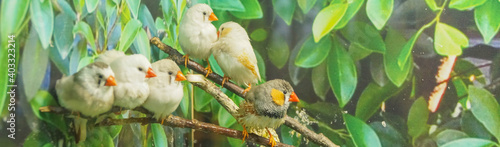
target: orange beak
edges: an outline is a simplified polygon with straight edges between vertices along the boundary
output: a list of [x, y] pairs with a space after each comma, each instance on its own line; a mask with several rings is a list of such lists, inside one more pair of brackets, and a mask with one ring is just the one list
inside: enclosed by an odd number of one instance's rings
[[116, 82], [114, 77], [113, 76], [109, 76], [106, 81], [105, 86], [116, 86]]
[[291, 92], [293, 93], [290, 95], [290, 97], [289, 101], [292, 102], [299, 102], [299, 98], [297, 96], [295, 92]]
[[186, 78], [181, 71], [178, 71], [177, 76], [176, 74], [176, 79], [174, 80], [178, 81], [182, 81], [186, 80]]
[[219, 38], [220, 31], [217, 31], [217, 38]]
[[208, 20], [211, 21], [217, 21], [218, 19], [214, 13], [212, 12], [210, 15]]
[[147, 72], [146, 78], [149, 78], [156, 77], [156, 75], [153, 70], [152, 68], [149, 68]]

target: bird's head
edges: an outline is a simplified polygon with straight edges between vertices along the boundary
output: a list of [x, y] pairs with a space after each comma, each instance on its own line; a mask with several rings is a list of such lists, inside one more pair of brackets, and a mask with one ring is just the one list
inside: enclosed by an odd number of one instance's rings
[[158, 61], [157, 61], [154, 63], [152, 65], [153, 70], [156, 71], [157, 74], [159, 79], [163, 80], [165, 79], [171, 83], [175, 81], [179, 82], [182, 81], [186, 80], [186, 78], [182, 72], [181, 71], [178, 65], [173, 61], [169, 59], [163, 59]]
[[212, 9], [209, 5], [205, 4], [197, 4], [188, 9], [186, 16], [191, 18], [192, 20], [197, 21], [203, 22], [207, 22], [209, 23], [213, 21], [217, 21], [218, 19], [214, 13]]
[[219, 31], [217, 32], [218, 36], [219, 39], [223, 38], [234, 39], [242, 39], [249, 40], [249, 38], [246, 31], [242, 26], [237, 23], [231, 21], [223, 24], [219, 27]]
[[135, 54], [127, 56], [121, 57], [111, 63], [113, 70], [117, 75], [118, 81], [139, 81], [137, 82], [144, 81], [146, 77], [147, 78], [156, 77], [156, 73], [154, 71], [151, 66], [151, 64], [147, 58], [143, 55], [139, 54]]
[[91, 85], [96, 85], [96, 87], [109, 86], [116, 86], [117, 84], [115, 80], [114, 74], [109, 65], [106, 64], [101, 62], [96, 62], [88, 65], [83, 68], [78, 72], [75, 74], [76, 80], [80, 81], [77, 83], [83, 83], [87, 82]]

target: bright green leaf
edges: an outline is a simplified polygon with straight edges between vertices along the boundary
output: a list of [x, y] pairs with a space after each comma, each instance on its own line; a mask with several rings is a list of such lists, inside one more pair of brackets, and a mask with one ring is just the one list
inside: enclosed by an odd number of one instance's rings
[[427, 121], [429, 116], [429, 112], [427, 108], [427, 103], [423, 97], [420, 97], [414, 102], [409, 111], [407, 124], [408, 128], [408, 134], [414, 138], [414, 139], [428, 131], [427, 127], [428, 129]]
[[390, 17], [392, 13], [394, 5], [394, 0], [367, 0], [366, 12], [368, 17], [378, 30], [381, 30], [384, 26], [387, 21]]
[[440, 146], [449, 142], [460, 139], [465, 138], [469, 137], [468, 136], [466, 133], [456, 130], [451, 129], [447, 129], [441, 132], [437, 135], [434, 138], [434, 139], [439, 147]]
[[32, 0], [30, 6], [31, 22], [35, 22], [37, 23], [32, 23], [34, 27], [38, 34], [41, 43], [43, 48], [45, 49], [49, 47], [50, 41], [51, 40], [54, 28], [54, 17], [51, 0], [47, 0], [43, 2], [39, 0]]
[[86, 23], [82, 21], [80, 21], [74, 26], [73, 30], [73, 34], [76, 35], [78, 33], [82, 34], [86, 39], [88, 44], [90, 44], [93, 51], [97, 50], [96, 49], [96, 47], [94, 37], [92, 33], [92, 31], [89, 25]]
[[67, 1], [63, 0], [57, 0], [57, 2], [62, 9], [62, 13], [66, 15], [67, 16], [69, 16], [72, 20], [76, 20], [77, 19], [76, 15], [71, 6]]
[[474, 18], [477, 26], [484, 39], [484, 42], [488, 44], [492, 39], [498, 32], [500, 28], [500, 17], [498, 17], [498, 14], [500, 14], [500, 1], [494, 0], [488, 0], [488, 1], [474, 10]]
[[489, 140], [474, 138], [464, 138], [462, 139], [456, 140], [445, 144], [440, 147], [483, 147], [498, 146], [498, 144], [494, 144], [496, 143]]
[[295, 60], [295, 65], [296, 65], [300, 67], [308, 68], [315, 67], [322, 63], [328, 56], [330, 49], [331, 51], [332, 42], [331, 37], [328, 36], [321, 39], [318, 43], [314, 42], [313, 38], [311, 35], [302, 45]]
[[286, 25], [291, 25], [293, 19], [293, 15], [297, 4], [296, 5], [296, 1], [290, 0], [272, 0], [273, 7], [275, 12], [288, 24]]
[[443, 23], [438, 22], [436, 26], [435, 33], [435, 38], [434, 47], [437, 53], [443, 56], [457, 55], [461, 55], [462, 53], [462, 48], [464, 48], [468, 46], [468, 40], [467, 36], [457, 29], [453, 27]]
[[334, 4], [330, 5], [327, 7], [322, 9], [315, 18], [313, 24], [312, 29], [315, 42], [317, 42], [323, 37], [326, 35], [334, 28], [344, 15], [347, 9], [348, 5], [339, 3], [340, 4]]
[[21, 73], [22, 75], [22, 82], [24, 86], [24, 90], [28, 101], [32, 99], [38, 91], [43, 81], [45, 73], [46, 73], [49, 62], [48, 57], [49, 53], [49, 49], [43, 49], [41, 43], [35, 30], [31, 30], [25, 45], [21, 59], [20, 63], [22, 67]]
[[85, 56], [86, 57], [82, 57], [79, 62], [77, 71], [78, 71], [89, 64], [93, 62], [93, 57]]
[[337, 99], [339, 103], [340, 107], [344, 107], [349, 101], [352, 97], [355, 91], [357, 84], [357, 73], [356, 66], [354, 62], [350, 56], [345, 50], [340, 42], [335, 37], [333, 44], [332, 50], [328, 59], [327, 64], [328, 64], [327, 69], [329, 82], [334, 94]]
[[16, 34], [15, 34], [21, 26], [21, 23], [26, 20], [25, 19], [29, 4], [30, 4], [30, 0], [3, 0], [1, 4], [0, 14], [1, 30], [2, 39], [2, 43], [5, 43], [5, 39], [6, 41], [8, 35], [18, 35]]
[[168, 143], [166, 135], [162, 125], [158, 123], [152, 123], [151, 126], [152, 134], [153, 132], [154, 145], [160, 147], [168, 147]]
[[86, 4], [87, 12], [90, 13], [92, 13], [95, 9], [96, 11], [97, 5], [98, 7], [99, 0], [85, 0]]
[[[386, 53], [384, 56], [384, 65], [386, 74], [390, 81], [394, 84], [399, 87], [404, 83], [412, 68], [412, 62], [406, 62], [402, 69], [398, 64], [399, 64], [399, 59], [394, 57], [397, 57], [400, 53], [401, 49], [406, 46], [404, 37], [400, 33], [395, 30], [391, 29], [389, 29], [387, 33], [386, 40], [385, 39], [386, 49]], [[412, 61], [412, 57], [408, 57], [411, 58], [408, 60]]]
[[330, 85], [329, 85], [327, 72], [326, 61], [323, 62], [323, 63], [314, 68], [313, 68], [311, 76], [312, 83], [313, 85], [313, 89], [316, 95], [322, 99], [324, 101], [326, 97], [326, 96], [330, 89]]
[[136, 55], [137, 54], [141, 54], [148, 58], [148, 59], [152, 59], [150, 58], [151, 54], [151, 49], [149, 40], [145, 30], [143, 29], [139, 29], [139, 31], [137, 34], [136, 38], [134, 42], [136, 52], [135, 50]]
[[250, 35], [252, 41], [256, 41], [258, 42], [266, 40], [268, 36], [268, 32], [264, 29], [262, 28], [258, 28], [260, 29], [255, 29]]
[[344, 15], [338, 23], [334, 28], [335, 29], [340, 29], [344, 27], [354, 16], [359, 10], [363, 4], [364, 2], [364, 0], [351, 0], [347, 1], [350, 2], [346, 11]]
[[135, 19], [137, 19], [138, 18], [139, 8], [141, 0], [126, 0], [126, 2], [128, 6], [129, 9], [130, 7], [130, 11]]
[[365, 49], [380, 53], [385, 54], [386, 47], [382, 38], [379, 32], [372, 26], [366, 23], [358, 21], [357, 21], [353, 23], [355, 24], [353, 25], [348, 26], [350, 27], [344, 29], [341, 31], [343, 36], [353, 44], [354, 44]]
[[425, 0], [425, 1], [427, 5], [431, 10], [436, 11], [440, 9], [437, 5], [435, 0]]
[[72, 30], [74, 26], [73, 22], [71, 19], [71, 17], [65, 14], [61, 13], [56, 16], [55, 23], [55, 27], [59, 29], [54, 31], [54, 37], [55, 45], [58, 50], [59, 54], [61, 55], [62, 59], [66, 58], [70, 52], [72, 48], [71, 46], [73, 42], [73, 35]]
[[399, 53], [397, 57], [397, 64], [400, 69], [404, 69], [404, 68], [408, 63], [410, 60], [411, 56], [410, 56], [414, 45], [417, 40], [422, 32], [421, 30], [417, 31], [406, 43], [403, 47], [401, 51]]
[[[240, 11], [230, 11], [231, 14], [241, 19], [258, 19], [263, 17], [263, 14], [262, 9], [258, 1], [259, 0], [243, 0], [242, 2], [244, 6], [244, 11], [238, 12]], [[230, 0], [232, 1], [234, 0]]]
[[[462, 11], [474, 8], [474, 7], [479, 6], [485, 3], [488, 0], [451, 0], [449, 4], [449, 8], [453, 8], [458, 10], [462, 10]], [[491, 0], [494, 1], [496, 0]]]
[[133, 42], [136, 36], [137, 36], [137, 32], [140, 30], [142, 25], [141, 22], [135, 19], [129, 21], [123, 30], [119, 40], [119, 45], [118, 50], [121, 51], [126, 51]]
[[499, 104], [491, 93], [485, 89], [481, 88], [478, 88], [474, 86], [469, 86], [469, 98], [471, 105], [471, 110], [474, 115], [486, 128], [489, 132], [499, 140], [500, 140], [500, 108]]
[[358, 147], [369, 147], [367, 146], [374, 147], [379, 147], [381, 146], [379, 138], [374, 130], [368, 125], [363, 121], [355, 117], [348, 114], [343, 115], [347, 129], [351, 136], [353, 140], [355, 145]]
[[208, 0], [210, 5], [213, 9], [225, 10], [230, 11], [235, 11], [242, 12], [246, 10], [246, 9], [242, 3], [243, 2], [248, 1], [250, 0], [239, 1], [241, 0]]
[[371, 116], [377, 112], [377, 111], [381, 106], [381, 104], [393, 95], [397, 93], [397, 87], [391, 84], [386, 84], [386, 85], [382, 87], [373, 82], [371, 82], [363, 91], [357, 104], [356, 109], [356, 117], [364, 121], [368, 120]]
[[66, 135], [68, 129], [64, 119], [64, 116], [59, 114], [49, 113], [40, 112], [38, 108], [45, 106], [58, 106], [57, 102], [55, 100], [51, 94], [47, 91], [38, 91], [34, 97], [29, 101], [33, 112], [38, 118], [52, 125], [57, 128]]
[[224, 107], [220, 107], [218, 113], [218, 121], [220, 126], [225, 127], [226, 127], [226, 128], [231, 126], [236, 123], [236, 119], [226, 110], [225, 109]]
[[303, 13], [303, 14], [307, 14], [313, 7], [315, 4], [317, 0], [297, 0], [298, 5], [301, 9]]

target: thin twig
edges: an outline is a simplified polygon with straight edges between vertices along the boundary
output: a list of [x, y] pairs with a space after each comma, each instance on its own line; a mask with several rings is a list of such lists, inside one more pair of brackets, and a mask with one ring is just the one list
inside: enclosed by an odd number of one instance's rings
[[[316, 134], [314, 131], [310, 130], [305, 126], [301, 124], [296, 120], [286, 115], [285, 124], [286, 125], [300, 133], [310, 140], [322, 146], [339, 146], [336, 145], [326, 137], [322, 134]], [[199, 87], [204, 90], [208, 93], [212, 95], [231, 115], [235, 116], [238, 108], [234, 102], [218, 88], [213, 84], [208, 84], [209, 82], [200, 82], [207, 84], [193, 83], [192, 84]], [[165, 44], [157, 37], [154, 37], [149, 41], [156, 46], [161, 50], [171, 56], [168, 57], [179, 65], [184, 65], [184, 60], [183, 55], [176, 50], [169, 46]], [[224, 87], [243, 98], [246, 96], [243, 93], [244, 89], [235, 84], [231, 82], [225, 82]], [[189, 60], [187, 64], [189, 69], [191, 69], [201, 74], [206, 75], [207, 72], [204, 67], [197, 63], [191, 60]], [[210, 73], [207, 78], [211, 80], [220, 85], [222, 84], [223, 77], [215, 73]]]

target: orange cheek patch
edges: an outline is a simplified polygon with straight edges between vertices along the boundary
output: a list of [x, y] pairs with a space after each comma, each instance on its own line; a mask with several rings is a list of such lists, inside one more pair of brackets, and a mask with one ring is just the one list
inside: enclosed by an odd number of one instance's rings
[[284, 93], [278, 90], [273, 88], [271, 92], [271, 96], [274, 103], [280, 106], [282, 106], [283, 105], [285, 101], [285, 97]]
[[230, 28], [223, 28], [225, 29], [221, 31], [220, 37], [223, 37], [227, 35], [232, 29]]

